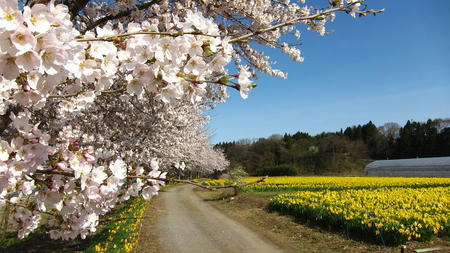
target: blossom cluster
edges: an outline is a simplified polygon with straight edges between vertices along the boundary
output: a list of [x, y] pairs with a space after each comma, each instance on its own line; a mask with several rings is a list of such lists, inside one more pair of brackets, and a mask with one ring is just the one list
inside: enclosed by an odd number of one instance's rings
[[[16, 117], [13, 113], [12, 120], [19, 132], [17, 137], [13, 138], [10, 144], [5, 141], [1, 141], [1, 172], [0, 196], [3, 202], [18, 205], [11, 216], [9, 221], [11, 225], [21, 224], [18, 238], [22, 238], [36, 228], [39, 221], [39, 214], [51, 211], [57, 211], [49, 222], [50, 226], [56, 227], [49, 232], [52, 238], [74, 239], [78, 234], [85, 238], [87, 233], [95, 231], [99, 217], [113, 208], [117, 202], [126, 200], [132, 196], [142, 195], [146, 199], [156, 194], [159, 189], [159, 183], [153, 179], [144, 180], [138, 179], [133, 183], [127, 182], [127, 175], [139, 176], [143, 175], [152, 178], [165, 178], [165, 173], [159, 172], [158, 161], [154, 159], [146, 168], [142, 167], [132, 168], [119, 158], [111, 161], [107, 166], [98, 166], [91, 147], [81, 148], [77, 142], [70, 143], [66, 149], [48, 145], [49, 136], [43, 133], [34, 125], [29, 124], [29, 114], [21, 112]], [[35, 202], [28, 206], [22, 200], [31, 195]], [[130, 184], [125, 188], [121, 187], [126, 183]]]

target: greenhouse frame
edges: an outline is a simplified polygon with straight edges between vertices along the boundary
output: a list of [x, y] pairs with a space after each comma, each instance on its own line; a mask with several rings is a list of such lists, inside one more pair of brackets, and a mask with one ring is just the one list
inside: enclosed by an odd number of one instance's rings
[[365, 168], [365, 176], [378, 176], [397, 177], [395, 176], [404, 177], [450, 177], [450, 157], [434, 157], [432, 158], [422, 158], [406, 159], [384, 160], [378, 160], [368, 164]]

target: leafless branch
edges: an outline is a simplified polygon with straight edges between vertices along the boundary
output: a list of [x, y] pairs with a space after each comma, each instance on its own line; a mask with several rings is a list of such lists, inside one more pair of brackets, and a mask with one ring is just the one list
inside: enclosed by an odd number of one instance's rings
[[128, 16], [132, 13], [132, 11], [136, 9], [138, 10], [142, 10], [160, 2], [162, 0], [154, 0], [138, 5], [135, 8], [131, 9], [131, 8], [120, 12], [114, 15], [112, 14], [101, 18], [88, 25], [84, 30], [83, 33], [87, 31], [91, 30], [99, 25], [106, 23], [107, 21], [117, 19]]

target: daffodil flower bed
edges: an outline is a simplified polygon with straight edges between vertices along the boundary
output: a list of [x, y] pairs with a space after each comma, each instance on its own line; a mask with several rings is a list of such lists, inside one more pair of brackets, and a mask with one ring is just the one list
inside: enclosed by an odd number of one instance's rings
[[[373, 189], [383, 187], [400, 187], [417, 188], [443, 186], [450, 186], [450, 178], [415, 178], [393, 177], [269, 177], [263, 182], [247, 186], [245, 188], [253, 191], [264, 192], [290, 192], [302, 190], [318, 191], [327, 190], [362, 189]], [[202, 184], [209, 186], [221, 186], [229, 183], [228, 179], [221, 179], [206, 181]], [[243, 180], [249, 182], [256, 181], [259, 177], [248, 177]]]
[[318, 191], [303, 191], [282, 194], [270, 200], [267, 206], [269, 210], [274, 210], [300, 218], [330, 225], [344, 230], [356, 236], [374, 240], [379, 238], [388, 244], [396, 245], [411, 240], [427, 240], [440, 235], [449, 235], [450, 229], [450, 187], [409, 188], [396, 187], [394, 188], [362, 189], [354, 189], [335, 191], [330, 190]]
[[142, 198], [133, 198], [126, 203], [117, 213], [109, 218], [111, 220], [93, 240], [94, 243], [85, 251], [87, 252], [132, 252], [133, 248], [137, 245], [140, 231], [141, 222], [146, 206], [148, 202]]

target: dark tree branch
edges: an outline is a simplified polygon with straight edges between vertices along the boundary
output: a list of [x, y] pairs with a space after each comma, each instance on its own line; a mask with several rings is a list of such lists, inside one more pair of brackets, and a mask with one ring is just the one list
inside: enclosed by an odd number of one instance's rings
[[72, 22], [78, 15], [79, 11], [80, 11], [88, 4], [89, 0], [75, 0], [71, 6], [69, 6]]
[[[83, 30], [83, 34], [88, 31], [93, 29], [99, 25], [103, 24], [110, 20], [118, 19], [127, 16], [129, 16], [133, 10], [134, 9], [127, 9], [127, 10], [119, 12], [118, 14], [114, 15], [109, 15], [101, 18], [95, 21], [90, 24]], [[153, 0], [136, 6], [136, 9], [140, 10], [145, 9], [151, 6], [160, 2], [162, 0]]]

